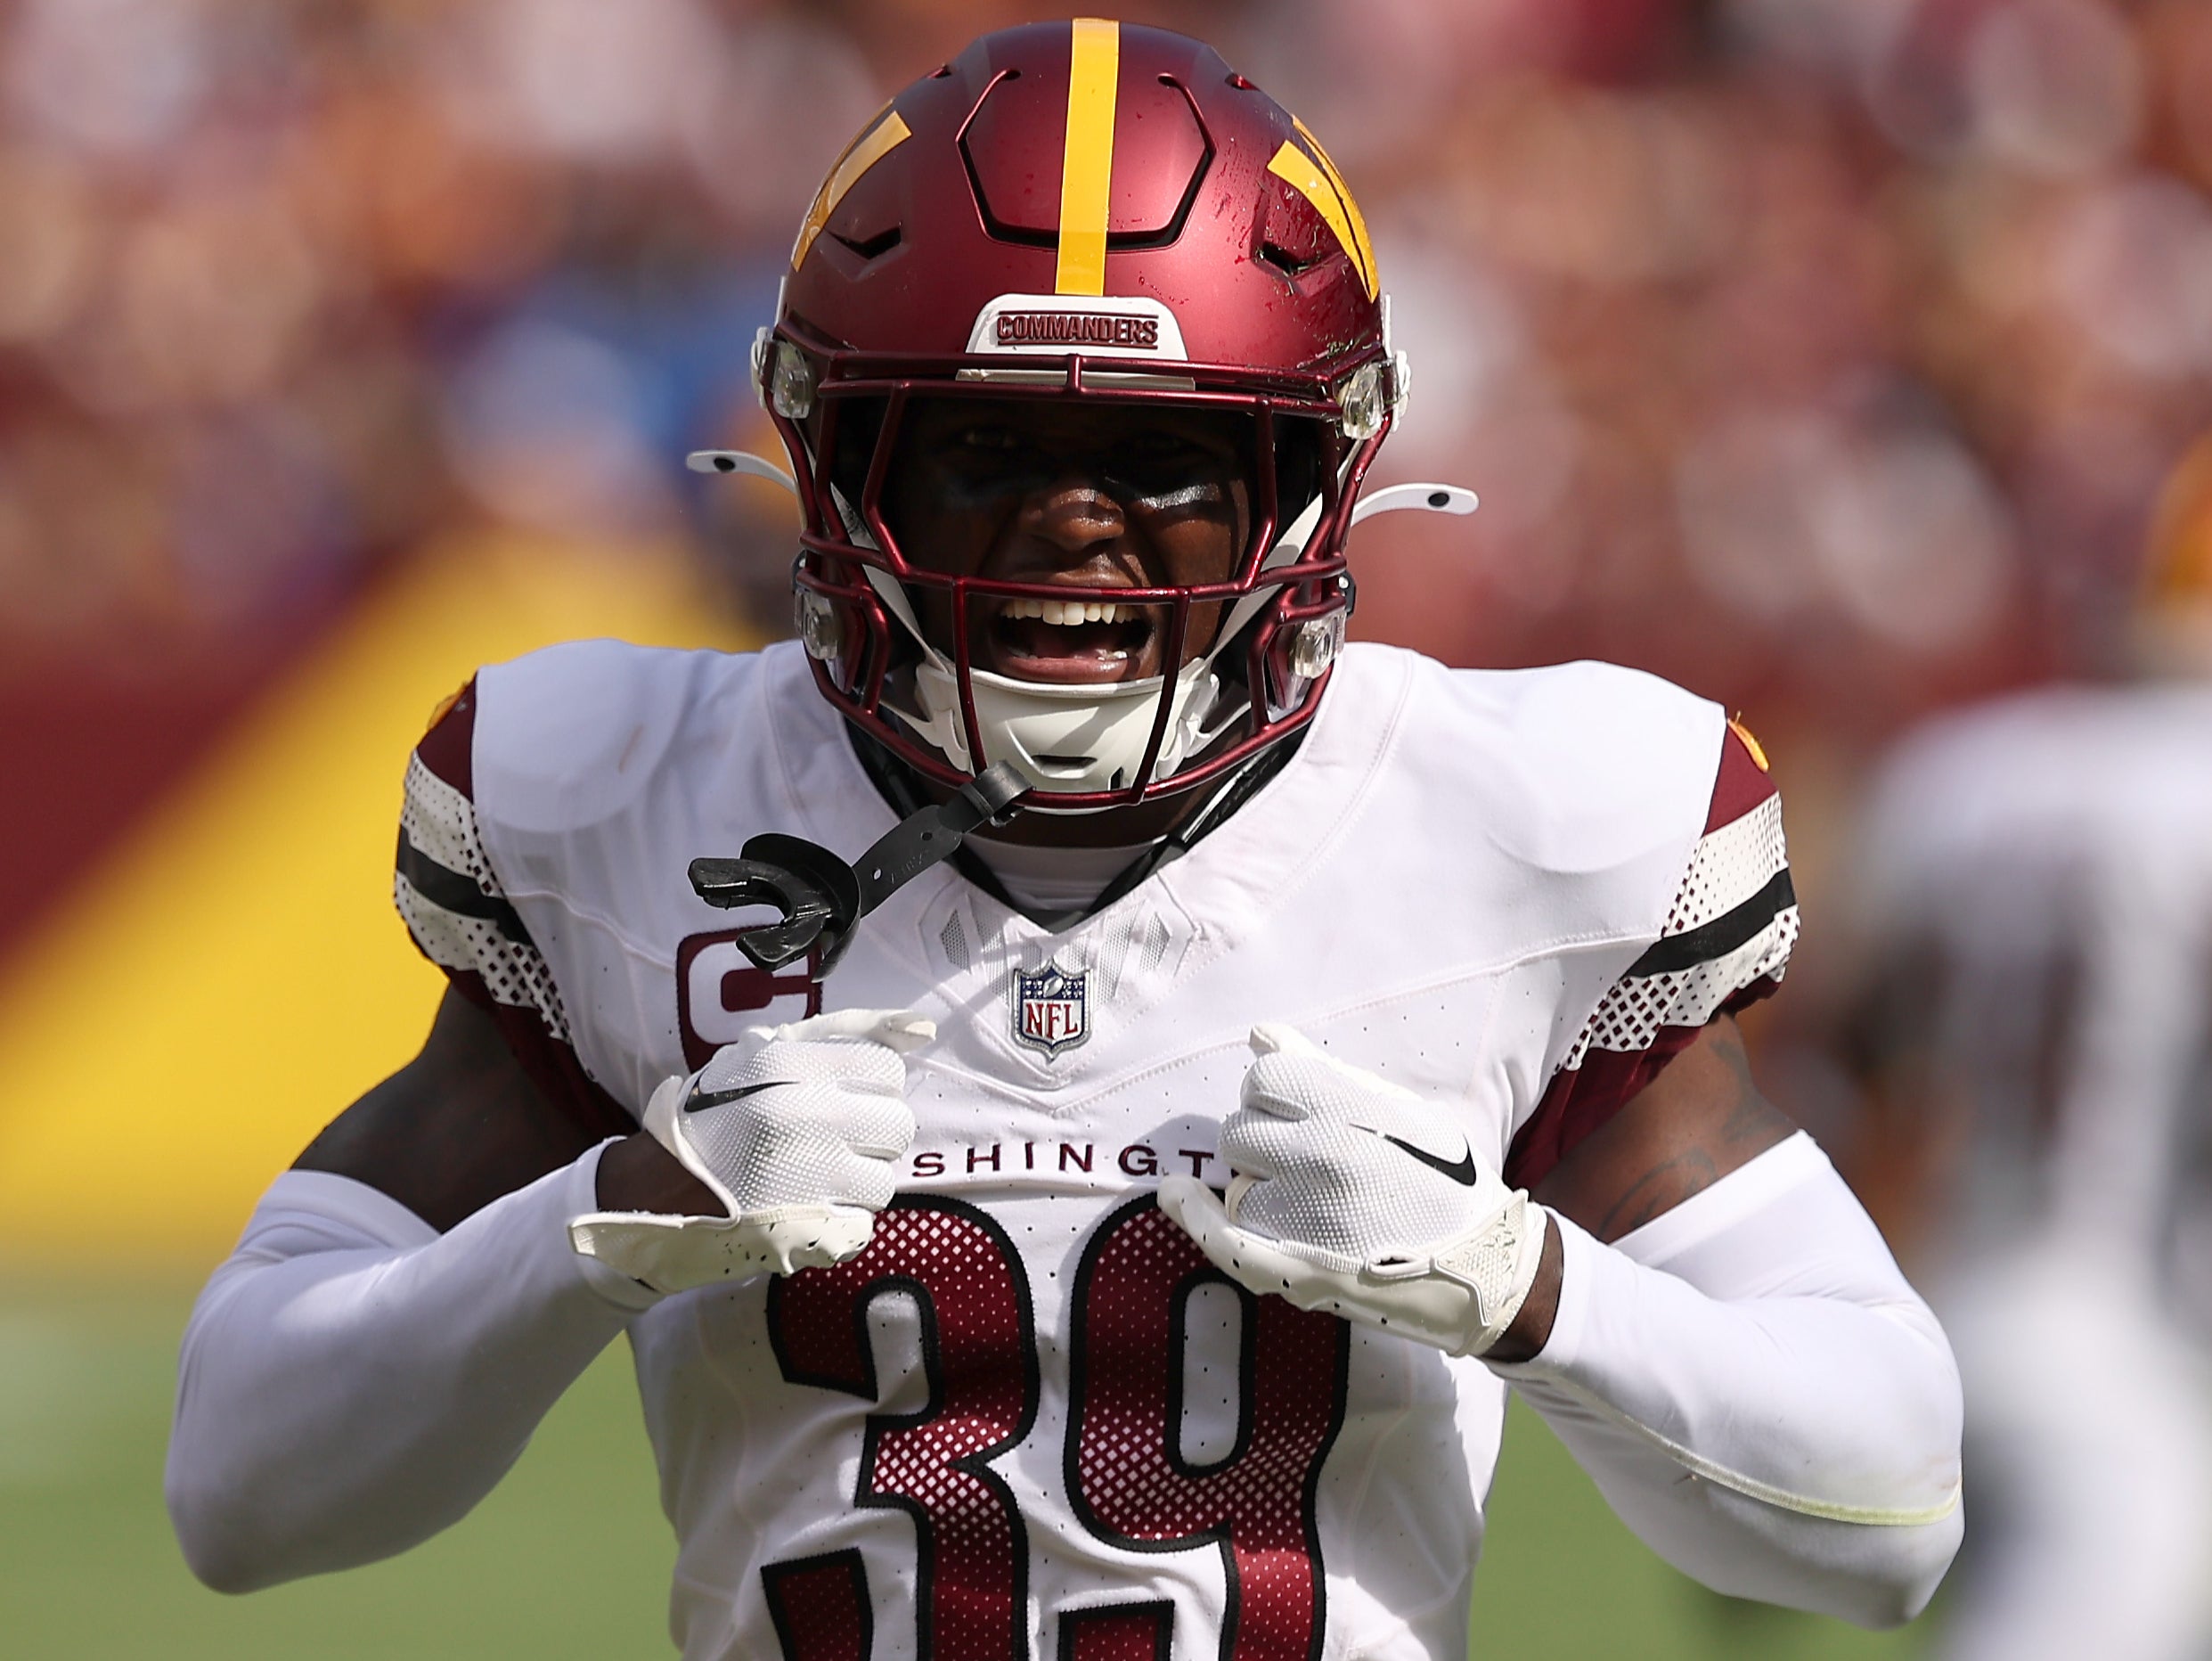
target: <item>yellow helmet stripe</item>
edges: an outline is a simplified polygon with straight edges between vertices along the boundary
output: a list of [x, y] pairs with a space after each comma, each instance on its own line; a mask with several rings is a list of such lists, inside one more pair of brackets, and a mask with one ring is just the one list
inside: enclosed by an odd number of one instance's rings
[[1072, 295], [1103, 295], [1105, 285], [1105, 260], [1119, 59], [1119, 22], [1081, 17], [1073, 21], [1071, 69], [1061, 189], [1056, 293]]
[[1299, 134], [1311, 148], [1310, 152], [1286, 140], [1269, 163], [1269, 170], [1298, 190], [1324, 218], [1354, 265], [1369, 299], [1378, 292], [1379, 280], [1363, 216], [1335, 167], [1309, 130], [1294, 118]]
[[791, 258], [792, 269], [798, 268], [842, 199], [871, 167], [910, 136], [910, 131], [897, 111], [888, 103], [847, 147], [833, 166], [803, 221]]
[[1342, 202], [1354, 238], [1353, 258], [1362, 267], [1363, 277], [1371, 299], [1379, 286], [1379, 272], [1361, 209], [1326, 148], [1302, 120], [1293, 114], [1294, 126], [1304, 141]]

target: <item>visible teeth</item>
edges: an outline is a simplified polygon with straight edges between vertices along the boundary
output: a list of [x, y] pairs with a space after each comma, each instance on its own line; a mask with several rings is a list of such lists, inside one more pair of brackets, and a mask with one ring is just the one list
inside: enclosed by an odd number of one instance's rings
[[1114, 603], [1021, 598], [1006, 601], [1000, 614], [1010, 618], [1035, 618], [1051, 625], [1069, 626], [1090, 623], [1114, 623], [1122, 620], [1124, 608]]

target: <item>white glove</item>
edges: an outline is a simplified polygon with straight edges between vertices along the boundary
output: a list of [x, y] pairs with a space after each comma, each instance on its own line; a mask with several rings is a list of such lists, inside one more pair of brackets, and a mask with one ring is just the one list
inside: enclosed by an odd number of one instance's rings
[[656, 1213], [594, 1213], [574, 1219], [568, 1227], [574, 1248], [661, 1292], [673, 1292], [718, 1281], [843, 1262], [867, 1246], [875, 1215], [895, 1191], [894, 1162], [912, 1141], [916, 1122], [902, 1100], [906, 1074], [901, 1056], [935, 1037], [935, 1024], [908, 1011], [844, 1011], [778, 1027], [751, 1028], [688, 1078], [664, 1079], [648, 1103], [643, 1127], [723, 1202], [727, 1217], [682, 1217]]
[[1321, 1310], [1465, 1355], [1483, 1354], [1511, 1324], [1537, 1274], [1545, 1235], [1544, 1213], [1482, 1165], [1448, 1114], [1394, 1084], [1335, 1060], [1289, 1027], [1267, 1024], [1253, 1027], [1249, 1040], [1257, 1059], [1244, 1078], [1240, 1107], [1222, 1125], [1219, 1150], [1235, 1174], [1224, 1200], [1192, 1176], [1168, 1176], [1159, 1189], [1159, 1203], [1220, 1269], [1253, 1292], [1279, 1294], [1301, 1308]]

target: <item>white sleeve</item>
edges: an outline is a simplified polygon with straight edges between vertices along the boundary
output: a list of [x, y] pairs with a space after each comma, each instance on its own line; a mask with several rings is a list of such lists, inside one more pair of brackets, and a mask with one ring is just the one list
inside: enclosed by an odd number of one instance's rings
[[1800, 1133], [1609, 1248], [1555, 1215], [1564, 1248], [1560, 1307], [1545, 1351], [1529, 1362], [1497, 1365], [1588, 1470], [1617, 1513], [1658, 1554], [1716, 1591], [1833, 1615], [1872, 1627], [1909, 1620], [1930, 1597], [1960, 1543], [1961, 1391], [1955, 1365], [1939, 1324], [1900, 1273], [1875, 1227], [1813, 1141]]
[[185, 1331], [165, 1489], [186, 1561], [205, 1583], [235, 1592], [382, 1559], [419, 1542], [462, 1517], [514, 1463], [546, 1410], [654, 1293], [571, 1251], [567, 1220], [594, 1208], [598, 1150], [481, 1209], [441, 1236], [397, 1201], [355, 1180], [319, 1172], [286, 1172], [265, 1195], [236, 1249], [202, 1291]]

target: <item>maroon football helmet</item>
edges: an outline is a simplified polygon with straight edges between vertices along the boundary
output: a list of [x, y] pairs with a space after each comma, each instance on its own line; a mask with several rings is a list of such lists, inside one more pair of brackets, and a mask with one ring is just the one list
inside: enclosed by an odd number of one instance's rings
[[[774, 323], [756, 346], [755, 376], [794, 467], [805, 520], [795, 577], [798, 627], [821, 690], [846, 716], [925, 776], [955, 787], [995, 761], [1011, 759], [1033, 781], [1032, 806], [1079, 811], [1127, 805], [1217, 778], [1311, 719], [1342, 642], [1352, 594], [1343, 551], [1359, 487], [1404, 389], [1364, 223], [1334, 165], [1305, 127], [1201, 43], [1156, 29], [1081, 19], [994, 32], [898, 94], [839, 157], [803, 223]], [[1209, 413], [1244, 433], [1243, 543], [1224, 581], [1178, 586], [1100, 588], [995, 580], [925, 568], [904, 553], [885, 497], [902, 435], [926, 401], [964, 397]], [[1164, 632], [1151, 679], [1082, 686], [1014, 680], [977, 667], [976, 632], [1036, 601], [1096, 603]]]

